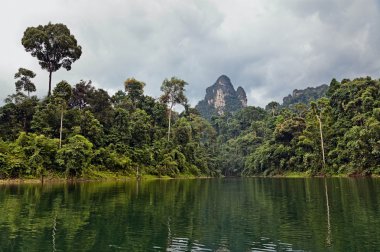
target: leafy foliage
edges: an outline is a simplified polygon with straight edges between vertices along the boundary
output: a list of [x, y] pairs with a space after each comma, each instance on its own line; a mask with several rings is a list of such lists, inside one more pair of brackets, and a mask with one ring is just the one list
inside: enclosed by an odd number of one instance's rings
[[[172, 110], [172, 142], [167, 140], [166, 130], [168, 126], [167, 107], [179, 103], [184, 104], [187, 100], [184, 93], [185, 81], [174, 78], [164, 81], [165, 85], [163, 96], [164, 102], [143, 94], [143, 83], [129, 78], [125, 83], [127, 94], [120, 90], [112, 97], [104, 89], [97, 89], [91, 85], [91, 81], [81, 81], [73, 87], [65, 81], [58, 83], [53, 91], [53, 95], [40, 101], [18, 93], [10, 98], [7, 104], [0, 108], [0, 126], [1, 138], [7, 142], [0, 141], [0, 177], [4, 178], [15, 177], [55, 175], [69, 177], [80, 177], [98, 171], [108, 171], [128, 175], [151, 174], [161, 176], [177, 176], [184, 174], [199, 176], [203, 175], [212, 176], [217, 174], [212, 153], [216, 134], [211, 125], [197, 114], [195, 110], [186, 105], [186, 112], [179, 114]], [[31, 114], [24, 115], [28, 110]], [[59, 138], [62, 142], [61, 148]]]
[[[119, 91], [112, 97], [104, 90], [93, 87], [90, 82], [82, 81], [72, 88], [67, 82], [60, 82], [54, 90], [54, 95], [41, 101], [18, 93], [9, 97], [6, 104], [0, 108], [0, 131], [1, 135], [0, 150], [0, 177], [41, 176], [45, 174], [56, 173], [69, 177], [82, 176], [97, 170], [116, 172], [129, 175], [147, 174], [177, 176], [181, 174], [215, 176], [246, 176], [258, 174], [268, 175], [281, 174], [288, 171], [307, 172], [314, 175], [343, 173], [367, 175], [380, 173], [380, 103], [377, 98], [380, 94], [380, 81], [368, 77], [339, 82], [332, 80], [333, 84], [327, 93], [328, 97], [321, 98], [308, 104], [296, 104], [290, 109], [279, 106], [277, 102], [271, 102], [265, 109], [249, 106], [233, 114], [212, 117], [211, 124], [186, 103], [185, 110], [180, 114], [173, 111], [171, 117], [173, 121], [170, 142], [167, 138], [167, 130], [168, 124], [167, 107], [172, 108], [172, 102], [186, 101], [184, 94], [184, 82], [178, 79], [180, 96], [176, 98], [169, 92], [177, 80], [165, 80], [161, 102], [143, 94], [142, 83], [130, 78], [129, 81], [137, 82], [137, 91]], [[63, 110], [62, 125], [62, 148], [59, 150], [60, 121]]]
[[33, 71], [23, 68], [19, 68], [18, 72], [15, 74], [14, 78], [17, 79], [16, 84], [15, 82], [16, 87], [16, 91], [18, 92], [22, 90], [27, 92], [28, 93], [28, 97], [30, 97], [30, 93], [36, 91], [36, 88], [34, 84], [34, 83], [30, 80], [36, 76], [36, 75]]
[[[379, 154], [380, 132], [378, 115], [380, 104], [376, 98], [380, 96], [380, 81], [368, 78], [358, 78], [352, 81], [346, 79], [340, 82], [333, 79], [330, 88], [327, 92], [329, 98], [321, 98], [315, 102], [311, 102], [307, 108], [303, 108], [303, 112], [283, 109], [279, 115], [275, 117], [277, 122], [272, 135], [265, 136], [263, 144], [251, 152], [246, 158], [244, 174], [271, 174], [282, 173], [286, 171], [308, 171], [312, 174], [342, 173], [368, 175], [373, 174], [379, 174]], [[263, 121], [268, 124], [268, 118]]]
[[72, 63], [79, 59], [82, 53], [81, 46], [77, 45], [77, 41], [65, 24], [53, 24], [49, 22], [47, 25], [34, 27], [28, 27], [25, 31], [21, 42], [27, 52], [30, 52], [32, 56], [37, 58], [41, 67], [49, 72], [49, 89], [48, 96], [51, 92], [51, 73], [57, 71], [62, 67], [69, 71], [71, 68]]

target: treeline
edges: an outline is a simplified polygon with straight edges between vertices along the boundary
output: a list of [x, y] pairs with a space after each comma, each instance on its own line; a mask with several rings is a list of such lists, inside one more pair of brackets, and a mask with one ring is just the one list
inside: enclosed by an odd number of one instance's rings
[[[352, 80], [332, 81], [325, 97], [306, 104], [299, 103], [288, 106], [282, 106], [276, 102], [269, 103], [265, 109], [250, 106], [236, 113], [212, 118], [211, 123], [199, 116], [196, 110], [188, 105], [184, 92], [185, 82], [176, 78], [165, 80], [162, 85], [163, 96], [157, 100], [144, 94], [144, 83], [132, 78], [124, 82], [124, 89], [111, 96], [105, 90], [95, 88], [90, 81], [81, 81], [73, 86], [64, 81], [57, 84], [52, 95], [40, 100], [35, 96], [29, 96], [36, 89], [24, 89], [20, 82], [16, 82], [16, 93], [7, 97], [5, 105], [0, 108], [0, 178], [35, 177], [54, 175], [69, 177], [100, 176], [105, 172], [134, 176], [144, 174], [175, 177], [184, 174], [196, 176], [231, 176], [276, 175], [288, 172], [306, 172], [312, 175], [339, 174], [367, 175], [380, 173], [380, 81], [367, 77]], [[171, 111], [175, 104], [182, 104], [185, 110], [179, 114]], [[182, 91], [174, 94], [173, 90]]]
[[[124, 89], [111, 96], [105, 90], [95, 88], [90, 81], [82, 81], [72, 86], [64, 81], [57, 84], [52, 95], [40, 100], [35, 96], [29, 96], [34, 89], [25, 91], [20, 83], [16, 83], [16, 93], [7, 97], [5, 105], [0, 108], [0, 178], [55, 176], [75, 177], [86, 176], [96, 176], [104, 172], [111, 172], [128, 175], [150, 174], [160, 176], [166, 175], [175, 177], [180, 174], [216, 176], [219, 172], [214, 159], [215, 131], [206, 120], [202, 118], [188, 105], [184, 92], [185, 82], [175, 77], [164, 81], [161, 88], [163, 92], [161, 98], [157, 100], [144, 94], [144, 83], [132, 78], [125, 82]], [[185, 109], [181, 114], [171, 112], [175, 104], [182, 104]], [[169, 114], [174, 122], [169, 128]], [[31, 82], [31, 78], [23, 79]]]
[[233, 115], [212, 118], [212, 124], [218, 133], [217, 142], [220, 147], [218, 153], [219, 166], [223, 175], [241, 175], [245, 176], [261, 174], [266, 175], [272, 175], [283, 174], [287, 172], [307, 172], [312, 175], [341, 174], [361, 175], [380, 174], [380, 81], [367, 77], [351, 80], [345, 79], [340, 82], [333, 79], [327, 91], [326, 96], [306, 104], [298, 103], [288, 107], [282, 106], [276, 102], [269, 103], [265, 109], [253, 107], [246, 108]]

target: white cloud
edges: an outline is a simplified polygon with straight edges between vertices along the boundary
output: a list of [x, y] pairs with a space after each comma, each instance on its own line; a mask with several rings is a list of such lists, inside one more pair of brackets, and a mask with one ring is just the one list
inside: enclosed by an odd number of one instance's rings
[[19, 67], [25, 67], [37, 72], [36, 84], [41, 96], [47, 92], [47, 73], [40, 69], [37, 60], [24, 51], [20, 41], [26, 27], [53, 22], [62, 22], [68, 26], [83, 48], [83, 55], [73, 66], [71, 71], [60, 70], [52, 75], [54, 83], [66, 78], [73, 85], [81, 79], [90, 79], [100, 87], [110, 91], [122, 89], [124, 80], [132, 76], [147, 83], [146, 92], [155, 97], [160, 96], [159, 88], [164, 78], [178, 76], [188, 82], [187, 93], [193, 105], [204, 96], [206, 87], [212, 84], [221, 73], [228, 75], [236, 87], [242, 85], [249, 95], [248, 104], [264, 106], [266, 102], [274, 99], [279, 101], [294, 89], [327, 83], [333, 78], [355, 77], [361, 75], [379, 76], [380, 60], [380, 35], [377, 31], [380, 24], [379, 4], [374, 0], [323, 0], [319, 1], [305, 0], [274, 1], [258, 0], [192, 0], [188, 1], [168, 0], [114, 0], [110, 1], [66, 0], [51, 1], [45, 0], [17, 0], [3, 5], [0, 11], [0, 28], [2, 32], [0, 43], [0, 84], [2, 88], [0, 99], [14, 91], [13, 76]]

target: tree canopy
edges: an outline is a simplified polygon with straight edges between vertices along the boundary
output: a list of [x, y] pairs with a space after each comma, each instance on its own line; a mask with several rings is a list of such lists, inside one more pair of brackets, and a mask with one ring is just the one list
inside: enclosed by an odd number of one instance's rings
[[[51, 97], [41, 100], [18, 93], [10, 96], [7, 103], [0, 108], [0, 163], [0, 176], [4, 178], [56, 174], [71, 176], [95, 176], [103, 171], [135, 176], [139, 174], [166, 175], [175, 177], [181, 174], [212, 176], [278, 175], [288, 172], [306, 172], [313, 175], [338, 174], [342, 173], [359, 175], [380, 174], [380, 101], [380, 81], [368, 77], [351, 80], [334, 81], [326, 96], [307, 104], [295, 104], [290, 109], [272, 101], [265, 109], [249, 106], [235, 113], [213, 117], [210, 123], [188, 104], [184, 93], [185, 81], [177, 79], [164, 80], [161, 101], [144, 94], [139, 80], [134, 96], [131, 91], [118, 91], [111, 97], [106, 90], [94, 88], [89, 81], [81, 81], [73, 87], [64, 81], [57, 84]], [[171, 110], [176, 103], [185, 104], [185, 109], [181, 114]], [[172, 135], [168, 141], [168, 132]]]
[[37, 58], [42, 69], [49, 71], [49, 86], [48, 97], [51, 93], [51, 77], [52, 73], [58, 70], [62, 67], [69, 71], [71, 68], [72, 63], [79, 59], [82, 53], [82, 49], [75, 38], [70, 32], [66, 25], [60, 23], [56, 24], [49, 23], [46, 25], [40, 25], [36, 27], [29, 27], [25, 30], [24, 35], [21, 41], [26, 51], [31, 53], [32, 56]]
[[34, 84], [31, 79], [35, 77], [36, 75], [34, 72], [28, 69], [23, 68], [19, 68], [18, 72], [15, 74], [14, 78], [17, 79], [16, 84], [15, 82], [16, 87], [16, 91], [18, 92], [22, 90], [27, 92], [29, 97], [31, 92], [35, 92], [36, 90], [36, 88]]

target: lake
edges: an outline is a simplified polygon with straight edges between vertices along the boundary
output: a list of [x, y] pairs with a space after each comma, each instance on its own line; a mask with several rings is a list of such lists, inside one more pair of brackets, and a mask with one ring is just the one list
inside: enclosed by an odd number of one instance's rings
[[371, 251], [380, 250], [380, 179], [360, 178], [238, 178], [234, 179], [217, 179], [165, 180], [114, 182], [90, 182], [84, 183], [35, 185], [31, 184], [0, 186], [0, 251]]

